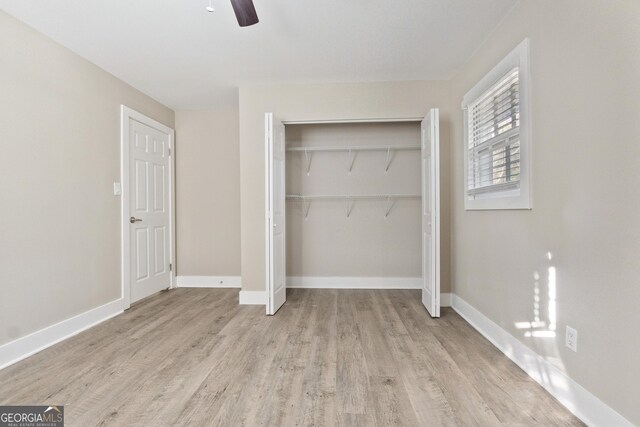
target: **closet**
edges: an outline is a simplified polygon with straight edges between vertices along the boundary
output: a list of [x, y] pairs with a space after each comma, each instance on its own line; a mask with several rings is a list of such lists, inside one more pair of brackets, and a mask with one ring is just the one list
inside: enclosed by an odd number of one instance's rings
[[304, 124], [286, 126], [286, 207], [287, 279], [289, 287], [409, 287], [420, 288], [421, 266], [421, 203], [420, 124], [416, 122], [380, 123]]
[[281, 123], [270, 113], [266, 114], [265, 126], [266, 144], [265, 158], [266, 182], [266, 264], [269, 301], [266, 314], [274, 314], [286, 299], [286, 287], [389, 289], [423, 289], [423, 302], [433, 316], [439, 316], [439, 270], [438, 111], [434, 108], [425, 119], [405, 119], [370, 121], [295, 122]]

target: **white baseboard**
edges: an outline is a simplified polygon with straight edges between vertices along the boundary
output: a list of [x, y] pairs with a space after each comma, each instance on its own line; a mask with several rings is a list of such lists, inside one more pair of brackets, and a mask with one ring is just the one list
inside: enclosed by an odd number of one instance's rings
[[440, 296], [440, 306], [443, 307], [451, 307], [452, 305], [452, 300], [453, 294], [449, 293], [441, 293]]
[[178, 287], [216, 288], [241, 288], [241, 276], [177, 276], [176, 281]]
[[124, 308], [124, 299], [121, 298], [95, 308], [10, 342], [0, 346], [0, 370], [57, 343], [73, 336], [123, 312]]
[[494, 345], [544, 388], [562, 404], [590, 427], [634, 427], [633, 424], [569, 377], [557, 367], [543, 358], [458, 296], [454, 294], [452, 304], [454, 310]]
[[287, 278], [287, 288], [313, 288], [336, 289], [420, 289], [422, 285], [422, 279], [419, 277], [324, 277], [302, 276], [291, 276]]
[[239, 305], [266, 305], [268, 300], [266, 291], [239, 291]]

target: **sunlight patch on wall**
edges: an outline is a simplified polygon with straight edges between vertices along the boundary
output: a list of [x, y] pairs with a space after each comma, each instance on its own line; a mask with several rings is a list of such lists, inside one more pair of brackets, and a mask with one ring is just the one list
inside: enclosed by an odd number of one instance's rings
[[[532, 321], [514, 322], [516, 328], [524, 331], [524, 337], [545, 338], [556, 338], [557, 316], [557, 306], [556, 302], [557, 296], [557, 282], [556, 280], [557, 274], [555, 266], [549, 266], [547, 269], [547, 279], [546, 320], [542, 320], [543, 307], [542, 294], [540, 281], [541, 277], [540, 273], [536, 271], [533, 275], [534, 282], [533, 291], [533, 300]], [[554, 255], [550, 252], [546, 252], [546, 256], [547, 260], [551, 261]]]

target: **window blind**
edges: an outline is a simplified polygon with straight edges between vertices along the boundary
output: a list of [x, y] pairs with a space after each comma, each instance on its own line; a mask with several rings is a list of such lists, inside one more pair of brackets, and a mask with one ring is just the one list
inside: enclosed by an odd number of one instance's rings
[[495, 192], [518, 189], [520, 185], [520, 124], [519, 67], [514, 67], [474, 101], [468, 105], [468, 169], [467, 196], [472, 197], [482, 193]]

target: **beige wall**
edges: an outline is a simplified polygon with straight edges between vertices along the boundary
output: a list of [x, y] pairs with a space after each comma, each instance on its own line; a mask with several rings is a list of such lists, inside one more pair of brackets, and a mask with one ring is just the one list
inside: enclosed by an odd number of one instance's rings
[[238, 109], [207, 111], [182, 111], [176, 113], [176, 172], [177, 274], [181, 276], [240, 276], [240, 205], [239, 136]]
[[[389, 214], [385, 219], [386, 200], [358, 200], [353, 202], [351, 214], [347, 219], [345, 200], [328, 200], [312, 201], [305, 220], [304, 203], [290, 200], [287, 204], [287, 272], [289, 276], [404, 277], [421, 277], [421, 223], [421, 198], [413, 199], [399, 199], [395, 201]], [[287, 152], [287, 194], [332, 195], [421, 194], [421, 150], [405, 151], [397, 150], [390, 153], [391, 163], [385, 173], [386, 151], [364, 151], [354, 152], [353, 166], [349, 174], [347, 152], [323, 152], [311, 153], [311, 167], [308, 175], [305, 152]], [[419, 147], [421, 142], [420, 123], [404, 123], [287, 125], [287, 145], [300, 147], [329, 146], [375, 146], [414, 145]]]
[[175, 115], [172, 111], [6, 14], [0, 11], [0, 141], [2, 149], [0, 160], [0, 345], [50, 325], [114, 300], [120, 298], [120, 198], [113, 196], [113, 182], [120, 178], [120, 104], [125, 104], [173, 128]]
[[[462, 110], [453, 114], [452, 148], [453, 278], [454, 292], [543, 356], [565, 369], [571, 377], [635, 424], [640, 425], [639, 387], [640, 381], [640, 340], [638, 336], [640, 291], [639, 280], [640, 229], [637, 219], [640, 208], [640, 119], [640, 2], [633, 0], [591, 0], [521, 1], [452, 81], [452, 105], [459, 105], [464, 94], [507, 53], [527, 36], [531, 41], [533, 147], [533, 211], [463, 211], [463, 157]], [[543, 319], [548, 319], [548, 272], [553, 266], [557, 273], [557, 338], [528, 338], [513, 323], [533, 320], [535, 286], [538, 281]], [[577, 354], [564, 347], [565, 325], [576, 328], [579, 334]]]
[[[240, 87], [240, 145], [241, 221], [242, 284], [243, 290], [260, 291], [265, 289], [265, 283], [264, 170], [264, 112], [273, 112], [281, 120], [311, 120], [422, 117], [433, 107], [441, 107], [441, 160], [443, 165], [449, 165], [450, 88], [448, 82], [432, 81], [414, 82], [304, 85]], [[442, 182], [442, 253], [442, 292], [449, 292], [449, 216], [448, 174], [444, 174]]]

